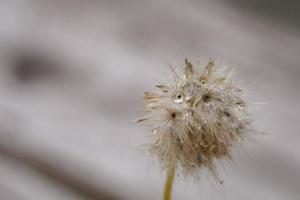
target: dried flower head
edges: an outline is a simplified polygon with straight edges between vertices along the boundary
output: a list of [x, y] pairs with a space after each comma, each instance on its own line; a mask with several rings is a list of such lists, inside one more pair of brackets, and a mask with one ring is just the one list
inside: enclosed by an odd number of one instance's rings
[[227, 67], [216, 67], [214, 62], [211, 58], [206, 66], [196, 68], [185, 58], [185, 71], [182, 76], [178, 75], [173, 68], [174, 80], [167, 84], [159, 84], [155, 86], [160, 90], [154, 93], [145, 92], [144, 98], [148, 103], [145, 110], [147, 115], [137, 121], [151, 127], [153, 139], [149, 148], [150, 153], [158, 157], [163, 168], [167, 167], [170, 162], [174, 162], [176, 168], [180, 168], [184, 175], [189, 175], [193, 174], [203, 167], [209, 169], [213, 175], [217, 175], [215, 160], [222, 158], [231, 158], [231, 149], [235, 144], [239, 143], [250, 130], [250, 121], [246, 102], [241, 97], [242, 90], [238, 87], [237, 83], [234, 79], [234, 70]]

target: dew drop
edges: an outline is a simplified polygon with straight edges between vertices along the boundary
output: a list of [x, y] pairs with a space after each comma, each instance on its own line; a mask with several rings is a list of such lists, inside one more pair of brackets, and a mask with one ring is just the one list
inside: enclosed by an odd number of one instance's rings
[[174, 102], [177, 103], [182, 103], [183, 101], [183, 99], [181, 98], [179, 99], [175, 99]]
[[197, 157], [198, 162], [200, 162], [201, 163], [203, 159], [202, 155], [200, 153]]

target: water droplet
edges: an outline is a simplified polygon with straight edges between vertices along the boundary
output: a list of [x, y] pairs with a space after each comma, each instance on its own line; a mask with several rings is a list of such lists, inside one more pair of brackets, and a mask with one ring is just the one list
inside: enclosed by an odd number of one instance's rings
[[197, 157], [198, 162], [200, 162], [201, 163], [203, 159], [202, 155], [200, 153]]
[[183, 98], [179, 98], [181, 99], [175, 99], [174, 102], [177, 103], [182, 103], [183, 102]]

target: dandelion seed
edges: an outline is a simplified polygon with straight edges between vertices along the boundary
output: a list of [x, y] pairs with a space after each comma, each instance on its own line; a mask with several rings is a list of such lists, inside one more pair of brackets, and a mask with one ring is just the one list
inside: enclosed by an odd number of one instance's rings
[[[231, 68], [217, 67], [214, 60], [211, 58], [206, 66], [196, 68], [185, 58], [185, 67], [184, 74], [180, 76], [172, 67], [174, 80], [168, 84], [157, 84], [158, 91], [154, 93], [150, 93], [146, 92], [144, 98], [148, 103], [146, 107], [146, 115], [137, 121], [151, 128], [153, 138], [149, 147], [149, 152], [158, 158], [163, 169], [168, 169], [168, 176], [165, 191], [165, 199], [170, 199], [170, 192], [175, 171], [176, 170], [186, 176], [191, 176], [198, 172], [203, 168], [207, 168], [211, 172], [213, 176], [217, 177], [216, 160], [221, 159], [231, 159], [231, 149], [236, 144], [241, 142], [246, 134], [252, 130], [248, 111], [247, 104], [241, 97], [242, 91], [236, 82], [233, 78], [234, 73]], [[222, 180], [219, 184], [223, 184]]]

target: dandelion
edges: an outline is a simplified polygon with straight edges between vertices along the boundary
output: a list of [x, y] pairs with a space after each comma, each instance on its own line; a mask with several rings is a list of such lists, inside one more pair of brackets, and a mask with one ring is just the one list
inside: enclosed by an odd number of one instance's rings
[[192, 176], [199, 173], [201, 168], [205, 168], [209, 170], [214, 177], [218, 177], [216, 165], [216, 160], [221, 159], [231, 159], [231, 150], [233, 146], [242, 141], [245, 135], [251, 131], [249, 113], [247, 104], [241, 97], [242, 91], [234, 78], [235, 73], [232, 68], [216, 66], [215, 61], [211, 58], [206, 66], [199, 67], [195, 67], [185, 58], [185, 69], [183, 75], [178, 74], [173, 68], [172, 72], [174, 77], [173, 81], [166, 84], [157, 84], [158, 91], [153, 93], [145, 92], [144, 97], [148, 104], [146, 105], [144, 117], [137, 121], [150, 128], [152, 132], [152, 140], [149, 146], [149, 152], [158, 158], [163, 169], [167, 169], [167, 180], [165, 185], [164, 198], [166, 200], [170, 199], [173, 180], [175, 172], [179, 170], [185, 176]]

